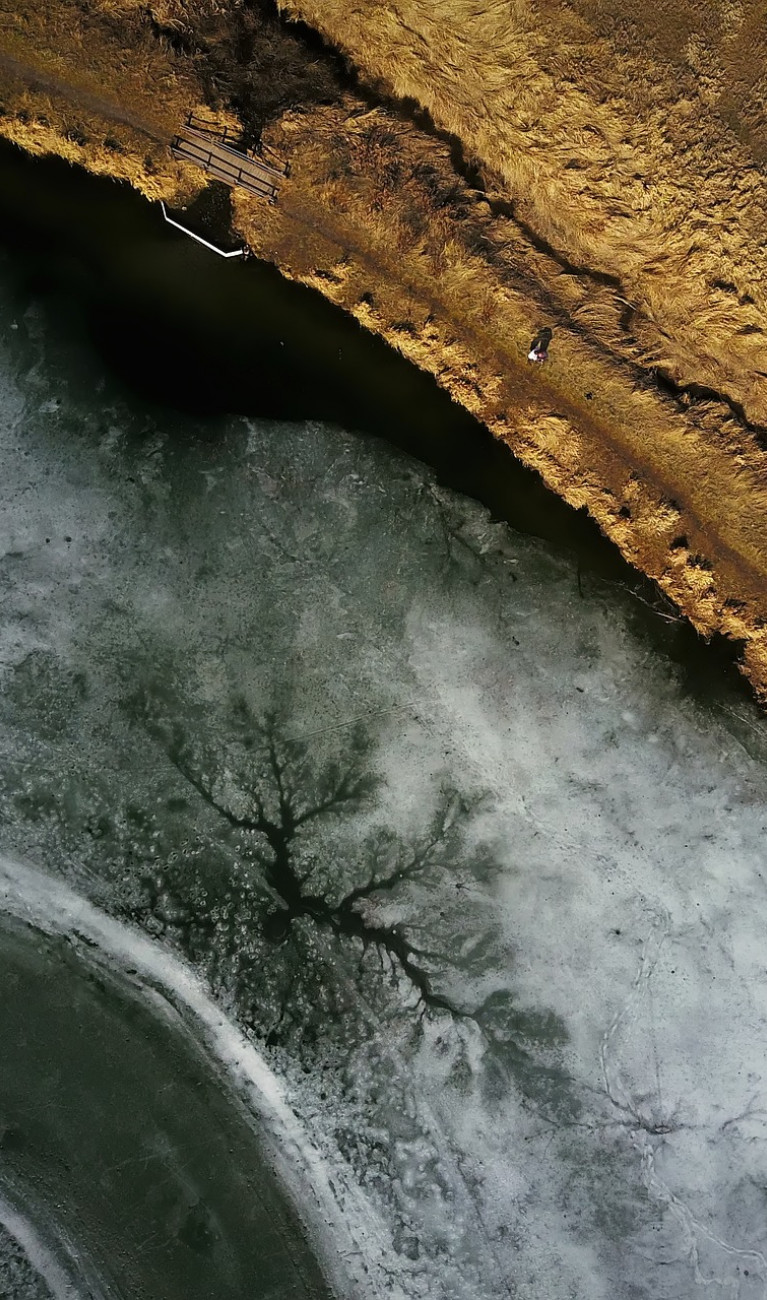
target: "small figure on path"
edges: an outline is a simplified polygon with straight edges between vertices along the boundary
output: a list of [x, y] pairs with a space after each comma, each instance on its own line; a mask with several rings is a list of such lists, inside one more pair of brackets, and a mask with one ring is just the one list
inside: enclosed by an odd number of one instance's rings
[[532, 362], [542, 363], [548, 360], [548, 347], [552, 338], [552, 330], [547, 327], [541, 330], [532, 340], [528, 354], [528, 360]]

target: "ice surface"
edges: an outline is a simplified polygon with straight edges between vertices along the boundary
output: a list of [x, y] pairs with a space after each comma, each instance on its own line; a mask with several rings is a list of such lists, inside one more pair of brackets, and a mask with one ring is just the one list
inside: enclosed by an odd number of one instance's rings
[[13, 1212], [0, 1201], [0, 1296], [5, 1300], [53, 1300], [77, 1300], [75, 1295], [66, 1282], [59, 1286], [54, 1276], [52, 1289], [46, 1282], [43, 1269], [51, 1275], [50, 1261], [41, 1259], [33, 1236]]
[[397, 1297], [629, 1300], [748, 1299], [767, 1296], [767, 1096], [767, 964], [764, 957], [765, 726], [744, 704], [701, 704], [636, 626], [623, 593], [577, 576], [572, 558], [490, 523], [482, 509], [441, 490], [421, 467], [336, 429], [228, 420], [202, 424], [129, 401], [93, 372], [93, 362], [56, 336], [37, 307], [0, 306], [20, 326], [0, 344], [0, 597], [0, 807], [4, 853], [26, 858], [192, 962], [225, 1012], [251, 1036], [318, 1157], [313, 1178], [333, 1184], [336, 1208], [369, 1251], [371, 1272]]
[[[383, 1250], [373, 1217], [363, 1212], [341, 1215], [337, 1193], [344, 1186], [345, 1204], [351, 1207], [362, 1198], [339, 1166], [331, 1185], [326, 1165], [287, 1100], [284, 1087], [261, 1056], [216, 1005], [195, 973], [161, 946], [95, 908], [60, 881], [13, 860], [0, 858], [0, 910], [23, 923], [26, 980], [21, 995], [30, 997], [31, 974], [49, 984], [53, 974], [73, 1008], [78, 1032], [89, 1039], [86, 1052], [76, 1047], [78, 1077], [73, 1081], [74, 1109], [81, 1111], [79, 1147], [112, 1141], [106, 1166], [89, 1168], [87, 1178], [109, 1210], [111, 1194], [130, 1219], [133, 1239], [121, 1239], [114, 1218], [108, 1228], [125, 1259], [138, 1258], [146, 1273], [150, 1244], [168, 1237], [156, 1250], [178, 1249], [190, 1224], [209, 1222], [203, 1260], [193, 1257], [193, 1270], [216, 1269], [217, 1295], [233, 1295], [232, 1275], [244, 1270], [254, 1295], [317, 1296], [303, 1256], [302, 1237], [289, 1238], [291, 1225], [262, 1173], [266, 1153], [293, 1198], [339, 1295], [385, 1295], [374, 1267]], [[9, 1276], [22, 1277], [21, 1249], [51, 1286], [55, 1300], [102, 1300], [94, 1259], [77, 1259], [79, 1270], [71, 1267], [72, 1246], [63, 1217], [92, 1218], [93, 1206], [54, 1206], [47, 1232], [71, 1257], [60, 1263], [32, 1225], [34, 1206], [26, 1215], [0, 1198], [0, 1221], [13, 1235], [7, 1252]], [[105, 1014], [95, 1014], [58, 955], [25, 951], [39, 935], [61, 936], [80, 959], [82, 985], [95, 984], [103, 999], [110, 981], [112, 995]], [[129, 1079], [146, 1124], [142, 1152], [124, 1159], [125, 1132], [133, 1139], [116, 1095], [115, 1064]], [[145, 1096], [169, 1093], [180, 1075], [189, 1091], [202, 1090], [200, 1111], [217, 1130], [206, 1137], [185, 1118], [192, 1101], [181, 1092], [167, 1103], [184, 1117], [174, 1125]], [[37, 1077], [26, 1082], [32, 1111], [55, 1107], [65, 1125], [73, 1122], [53, 1065], [53, 1097]], [[125, 1165], [161, 1167], [166, 1205], [120, 1173]], [[188, 1033], [217, 1067], [215, 1079], [225, 1103], [216, 1111], [203, 1099], [210, 1083], [196, 1056], [185, 1053]], [[5, 1124], [6, 1081], [0, 1079], [0, 1153], [8, 1132], [16, 1135], [16, 1147], [35, 1146], [43, 1150], [44, 1140], [30, 1123], [31, 1140], [21, 1125]], [[56, 1026], [46, 1039], [36, 1005], [24, 1027], [24, 1039], [36, 1035], [46, 1054], [55, 1049]], [[118, 1277], [119, 1291], [107, 1284], [103, 1294], [146, 1294], [146, 1281], [134, 1272]], [[240, 1107], [231, 1103], [232, 1083], [257, 1123], [257, 1141], [246, 1144]], [[116, 1032], [135, 1048], [127, 1066], [119, 1057], [112, 1021], [119, 997], [124, 1000]], [[220, 1186], [229, 1182], [252, 1199], [236, 1218]], [[141, 1015], [163, 1029], [170, 1050], [167, 1059], [156, 1052]], [[258, 1279], [239, 1239], [246, 1230], [254, 1240]], [[106, 1107], [89, 1107], [95, 1076], [107, 1099]], [[76, 1189], [77, 1177], [71, 1166], [83, 1163], [78, 1151], [67, 1163], [67, 1186]], [[221, 1150], [218, 1183], [208, 1170], [217, 1142]], [[284, 1274], [284, 1290], [275, 1289], [273, 1261], [284, 1251], [277, 1264]], [[19, 935], [0, 932], [0, 939], [15, 956]], [[4, 1179], [12, 1162], [4, 1158], [0, 1173]], [[179, 1294], [168, 1278], [164, 1295]], [[71, 1275], [79, 1273], [84, 1290], [79, 1292]], [[245, 1154], [259, 1164], [243, 1166]], [[44, 1189], [57, 1185], [51, 1174]], [[2, 1072], [13, 1069], [6, 1057]]]

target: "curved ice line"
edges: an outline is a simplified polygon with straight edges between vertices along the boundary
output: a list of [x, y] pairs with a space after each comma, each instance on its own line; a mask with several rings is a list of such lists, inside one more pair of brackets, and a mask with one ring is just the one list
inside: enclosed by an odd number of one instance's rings
[[[638, 1015], [637, 1004], [649, 987], [649, 982], [660, 959], [662, 949], [669, 932], [668, 928], [658, 935], [661, 918], [656, 916], [652, 929], [643, 943], [638, 968], [627, 998], [620, 1006], [602, 1036], [599, 1052], [604, 1089], [609, 1100], [616, 1109], [638, 1119], [637, 1109], [631, 1096], [623, 1084], [616, 1040], [623, 1028], [632, 1026]], [[614, 1058], [611, 1065], [610, 1057], [611, 1048]]]
[[[106, 915], [58, 879], [0, 855], [0, 910], [45, 933], [81, 938], [113, 963], [126, 979], [146, 981], [160, 991], [181, 1016], [190, 1019], [215, 1062], [225, 1070], [273, 1140], [275, 1164], [308, 1230], [329, 1280], [339, 1295], [358, 1297], [392, 1297], [392, 1272], [396, 1267], [386, 1229], [358, 1189], [351, 1184], [340, 1167], [330, 1169], [291, 1106], [286, 1088], [255, 1048], [222, 1012], [192, 969], [137, 930]], [[71, 1290], [57, 1294], [57, 1300], [70, 1300]], [[307, 1191], [315, 1204], [307, 1205]]]
[[693, 1273], [696, 1285], [706, 1288], [716, 1286], [731, 1293], [733, 1300], [737, 1300], [740, 1290], [739, 1278], [723, 1278], [714, 1273], [709, 1276], [704, 1275], [701, 1266], [699, 1243], [702, 1237], [726, 1255], [754, 1263], [758, 1266], [762, 1300], [767, 1299], [767, 1258], [760, 1249], [736, 1247], [718, 1236], [696, 1218], [690, 1209], [670, 1188], [663, 1178], [658, 1174], [655, 1162], [655, 1148], [645, 1133], [632, 1134], [633, 1144], [640, 1157], [640, 1166], [648, 1192], [663, 1204], [667, 1205], [680, 1227], [683, 1242]]
[[[703, 1237], [724, 1254], [757, 1264], [762, 1300], [767, 1300], [767, 1258], [758, 1248], [738, 1248], [718, 1236], [695, 1217], [689, 1207], [674, 1193], [658, 1172], [655, 1161], [656, 1146], [639, 1123], [630, 1136], [631, 1143], [639, 1157], [641, 1177], [649, 1193], [659, 1202], [667, 1206], [680, 1228], [682, 1244], [690, 1264], [696, 1286], [707, 1288], [716, 1286], [731, 1293], [733, 1300], [737, 1300], [741, 1283], [736, 1279], [704, 1274], [701, 1266], [699, 1244]], [[637, 972], [626, 1000], [618, 1010], [603, 1035], [600, 1047], [600, 1056], [605, 1092], [614, 1106], [638, 1120], [637, 1108], [623, 1084], [615, 1039], [624, 1026], [631, 1026], [638, 1016], [637, 1003], [645, 991], [649, 992], [651, 978], [658, 964], [669, 930], [657, 933], [661, 922], [659, 917], [643, 945]], [[615, 1053], [614, 1067], [611, 1074], [610, 1049]]]
[[[30, 1221], [10, 1202], [0, 1195], [0, 1224], [19, 1245], [33, 1268], [46, 1283], [55, 1300], [83, 1300], [83, 1293], [72, 1281], [65, 1270]], [[97, 1300], [91, 1291], [89, 1300]]]

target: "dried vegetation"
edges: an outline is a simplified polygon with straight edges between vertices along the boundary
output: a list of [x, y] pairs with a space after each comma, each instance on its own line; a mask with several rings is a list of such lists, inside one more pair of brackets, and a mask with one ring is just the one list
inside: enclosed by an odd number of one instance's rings
[[[437, 378], [572, 504], [586, 505], [627, 556], [653, 577], [706, 635], [718, 630], [746, 642], [745, 667], [758, 690], [767, 692], [767, 351], [763, 233], [767, 216], [764, 27], [752, 0], [689, 0], [672, 8], [667, 0], [554, 0], [545, 7], [516, 0], [402, 0], [396, 7], [371, 0], [289, 0], [288, 11], [327, 38], [325, 50], [309, 27], [279, 22], [270, 4], [212, 0], [69, 0], [52, 18], [41, 0], [26, 0], [14, 29], [0, 28], [0, 73], [8, 69], [0, 131], [32, 148], [49, 149], [132, 182], [151, 197], [189, 194], [202, 178], [173, 164], [165, 146], [186, 111], [201, 105], [219, 121], [239, 121], [246, 145], [263, 133], [292, 163], [276, 209], [235, 191], [235, 223], [255, 251], [332, 298]], [[556, 330], [551, 363], [534, 374], [524, 360], [529, 335], [546, 322]]]
[[[320, 29], [367, 73], [377, 90], [425, 109], [440, 131], [451, 134], [466, 161], [480, 167], [486, 187], [513, 201], [515, 214], [571, 268], [608, 277], [616, 291], [640, 310], [635, 356], [670, 369], [678, 383], [706, 383], [743, 404], [751, 421], [767, 422], [767, 348], [764, 331], [766, 259], [761, 237], [767, 214], [767, 195], [758, 161], [717, 112], [725, 81], [719, 46], [729, 47], [723, 35], [712, 35], [712, 4], [699, 5], [700, 28], [688, 33], [683, 64], [668, 66], [640, 36], [623, 52], [564, 4], [553, 14], [542, 6], [496, 0], [407, 0], [395, 7], [362, 0], [288, 0], [287, 7]], [[765, 67], [752, 50], [748, 68]], [[764, 32], [763, 20], [752, 24], [757, 37]], [[678, 25], [677, 7], [665, 16]], [[661, 12], [649, 28], [663, 28]]]

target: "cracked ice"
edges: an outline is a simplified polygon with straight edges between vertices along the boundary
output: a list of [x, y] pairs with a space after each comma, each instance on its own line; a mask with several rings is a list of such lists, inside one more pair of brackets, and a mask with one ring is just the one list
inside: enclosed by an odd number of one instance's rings
[[573, 558], [490, 522], [481, 508], [441, 490], [422, 467], [334, 428], [221, 419], [212, 429], [140, 406], [96, 379], [31, 305], [0, 354], [2, 447], [0, 777], [3, 850], [35, 863], [194, 965], [222, 1007], [259, 1045], [348, 1200], [347, 1213], [376, 1224], [376, 1265], [394, 1297], [679, 1300], [700, 1296], [750, 1300], [767, 1295], [767, 969], [764, 958], [765, 724], [741, 701], [698, 702], [636, 624], [623, 593], [576, 575]]

